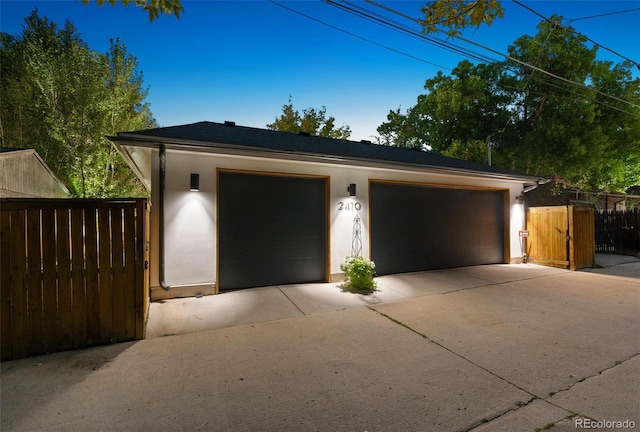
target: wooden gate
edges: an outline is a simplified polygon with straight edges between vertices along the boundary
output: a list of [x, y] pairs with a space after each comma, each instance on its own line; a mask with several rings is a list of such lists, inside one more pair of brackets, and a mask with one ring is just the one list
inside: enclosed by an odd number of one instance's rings
[[148, 207], [146, 199], [115, 200], [72, 199], [1, 199], [0, 207], [1, 359], [4, 360], [116, 342], [143, 338], [148, 308]]
[[526, 248], [529, 261], [536, 263], [575, 270], [580, 268], [593, 267], [595, 263], [595, 235], [594, 212], [589, 208], [570, 205], [569, 206], [535, 207], [527, 209], [527, 228], [530, 234], [526, 241]]

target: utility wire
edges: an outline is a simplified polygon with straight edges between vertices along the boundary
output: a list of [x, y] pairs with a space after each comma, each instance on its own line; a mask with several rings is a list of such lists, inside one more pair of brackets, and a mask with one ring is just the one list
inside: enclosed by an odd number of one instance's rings
[[273, 0], [268, 0], [269, 2], [282, 8], [316, 22], [324, 25], [341, 32], [369, 43], [415, 60], [434, 66], [451, 71], [452, 69], [426, 60], [399, 50], [393, 48], [379, 43], [333, 25], [321, 20], [284, 5]]
[[498, 61], [479, 53], [473, 52], [445, 41], [426, 35], [418, 31], [409, 28], [388, 18], [357, 6], [345, 1], [339, 2], [332, 0], [323, 0], [323, 2], [348, 12], [359, 16], [377, 24], [382, 25], [393, 30], [403, 33], [408, 34], [413, 37], [427, 43], [476, 60], [487, 63], [492, 63]]
[[631, 9], [627, 10], [617, 11], [590, 16], [583, 17], [571, 19], [570, 19], [566, 22], [571, 23], [579, 20], [583, 20], [597, 18], [614, 15], [617, 14], [627, 13], [640, 11], [640, 8], [634, 8], [636, 9]]
[[[640, 105], [636, 104], [587, 86], [584, 83], [576, 82], [558, 75], [526, 62], [483, 45], [465, 38], [458, 36], [454, 36], [455, 38], [478, 47], [482, 48], [516, 63], [554, 78], [580, 88], [596, 92], [601, 95], [636, 108], [640, 108]], [[417, 19], [391, 8], [370, 0], [364, 0], [365, 2], [377, 7], [415, 22], [419, 24], [420, 20]], [[332, 4], [335, 2], [331, 1], [329, 2]], [[445, 31], [437, 30], [443, 33]]]
[[[579, 36], [584, 38], [596, 46], [608, 51], [622, 58], [631, 62], [640, 70], [640, 63], [637, 62], [621, 54], [614, 50], [607, 47], [596, 42], [592, 39], [576, 31], [577, 30], [572, 30], [562, 25], [560, 22], [554, 21], [538, 12], [532, 8], [524, 4], [517, 0], [512, 0], [512, 2], [526, 9], [534, 14], [539, 17], [567, 31], [575, 34]], [[640, 8], [637, 9], [640, 10]]]
[[[329, 5], [338, 7], [350, 13], [355, 14], [375, 23], [409, 35], [437, 46], [486, 63], [497, 63], [497, 60], [472, 52], [467, 51], [463, 48], [438, 39], [429, 37], [392, 20], [387, 17], [359, 7], [349, 7], [331, 0], [322, 0]], [[439, 65], [363, 37], [328, 23], [272, 0], [267, 0], [278, 6], [309, 19], [322, 24], [356, 38], [416, 60], [451, 71], [452, 69]], [[635, 115], [635, 113], [619, 108], [584, 94], [575, 92], [546, 80], [536, 77], [531, 74], [526, 78], [567, 92], [574, 95], [593, 101], [609, 108], [629, 114]], [[622, 101], [633, 106], [635, 105], [587, 86], [559, 77], [562, 80], [590, 91]], [[383, 8], [419, 23], [419, 20], [388, 8]], [[553, 77], [556, 76], [532, 65], [533, 71], [537, 70]], [[484, 46], [485, 48], [506, 58], [510, 57]], [[526, 63], [513, 59], [519, 63], [526, 65]], [[373, 1], [366, 1], [377, 6]], [[512, 67], [505, 67], [512, 71]]]

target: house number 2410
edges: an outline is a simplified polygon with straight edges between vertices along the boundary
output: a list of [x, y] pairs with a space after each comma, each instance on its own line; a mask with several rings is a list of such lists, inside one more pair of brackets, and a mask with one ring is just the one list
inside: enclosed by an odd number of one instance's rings
[[341, 201], [341, 202], [338, 203], [338, 211], [357, 211], [361, 210], [361, 203], [356, 201], [354, 202], [349, 202], [345, 203]]

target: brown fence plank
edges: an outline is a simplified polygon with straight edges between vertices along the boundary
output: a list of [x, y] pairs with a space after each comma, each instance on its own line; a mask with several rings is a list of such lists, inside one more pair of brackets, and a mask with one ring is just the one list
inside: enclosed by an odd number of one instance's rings
[[141, 201], [136, 204], [136, 252], [138, 261], [136, 271], [136, 339], [143, 339], [145, 335], [145, 327], [147, 318], [149, 303], [149, 272], [148, 267], [149, 253], [148, 249], [149, 223], [149, 209], [146, 202]]
[[0, 352], [0, 358], [4, 360], [13, 358], [11, 335], [12, 328], [11, 293], [11, 286], [10, 271], [11, 267], [10, 258], [14, 252], [11, 248], [10, 234], [11, 230], [11, 212], [7, 211], [0, 211], [0, 327], [0, 335], [1, 339]]
[[98, 344], [100, 340], [99, 293], [98, 248], [97, 207], [89, 206], [85, 211], [85, 260], [86, 272], [85, 276], [86, 290], [86, 306], [87, 328], [87, 345], [93, 345]]
[[595, 230], [594, 213], [593, 209], [585, 207], [573, 207], [574, 216], [573, 233], [574, 242], [575, 268], [578, 269], [592, 267], [595, 265]]
[[124, 293], [125, 289], [124, 282], [124, 263], [123, 256], [124, 252], [123, 235], [123, 227], [122, 208], [118, 207], [111, 210], [112, 248], [112, 259], [113, 281], [112, 300], [113, 298], [113, 334], [116, 341], [126, 340], [125, 315], [125, 298]]
[[11, 242], [13, 251], [10, 258], [10, 278], [12, 309], [11, 320], [12, 318], [12, 331], [11, 335], [13, 356], [17, 358], [26, 356], [28, 351], [28, 329], [28, 318], [26, 292], [27, 277], [26, 242], [25, 211], [16, 210], [11, 212]]
[[42, 209], [41, 217], [42, 219], [42, 244], [43, 266], [43, 327], [44, 353], [50, 353], [58, 351], [58, 315], [57, 292], [56, 240], [55, 211], [52, 207], [48, 206]]
[[110, 213], [108, 208], [100, 208], [98, 213], [99, 215], [99, 243], [98, 247], [100, 296], [99, 300], [100, 318], [100, 343], [106, 343], [111, 341], [113, 336], [112, 327], [112, 287], [111, 264], [111, 236]]
[[73, 316], [72, 320], [73, 324], [72, 337], [74, 348], [84, 347], [86, 344], [86, 301], [85, 292], [84, 269], [85, 264], [84, 253], [84, 214], [83, 209], [71, 209], [71, 243], [72, 265], [72, 304]]
[[135, 339], [136, 333], [135, 321], [136, 317], [136, 272], [139, 258], [136, 255], [136, 244], [135, 206], [128, 206], [124, 208], [124, 235], [123, 237], [125, 257], [124, 268], [124, 281], [123, 285], [124, 289], [125, 321], [125, 335], [126, 339]]
[[57, 209], [56, 214], [56, 230], [57, 236], [56, 247], [56, 251], [58, 263], [58, 348], [61, 350], [71, 349], [73, 345], [73, 326], [72, 293], [70, 245], [69, 210], [65, 209]]
[[569, 205], [568, 207], [568, 225], [567, 236], [569, 241], [568, 244], [569, 253], [568, 251], [569, 263], [569, 270], [576, 270], [576, 261], [575, 263], [576, 247], [575, 236], [573, 235], [575, 228], [574, 221], [574, 217], [575, 213], [574, 210], [574, 206]]
[[28, 353], [31, 355], [42, 354], [44, 351], [43, 336], [42, 293], [42, 268], [40, 211], [31, 209], [26, 211], [27, 221], [27, 266], [28, 270], [27, 277], [27, 289], [29, 324], [29, 344]]

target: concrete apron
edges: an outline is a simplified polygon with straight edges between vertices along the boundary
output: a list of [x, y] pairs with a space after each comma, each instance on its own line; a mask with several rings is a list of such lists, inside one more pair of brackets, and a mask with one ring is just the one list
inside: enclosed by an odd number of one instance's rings
[[378, 291], [367, 295], [354, 293], [343, 290], [339, 283], [321, 283], [274, 286], [227, 292], [218, 295], [165, 300], [151, 303], [146, 338], [188, 333], [218, 328], [284, 319], [360, 306], [369, 306], [423, 296], [444, 293], [517, 280], [533, 278], [562, 273], [560, 269], [534, 265], [492, 265], [383, 276], [377, 279]]
[[[313, 303], [301, 288], [313, 291], [313, 286], [284, 287], [263, 291], [281, 295], [295, 305], [293, 318], [230, 327], [2, 363], [1, 430], [93, 430], [334, 431], [532, 431], [536, 428], [554, 431], [576, 431], [576, 421], [631, 421], [640, 429], [640, 279], [583, 272], [573, 272], [529, 265], [479, 267], [380, 278], [381, 291], [374, 297], [350, 295], [350, 304], [342, 302], [342, 292]], [[236, 319], [262, 309], [257, 301]], [[343, 310], [316, 313], [339, 305]], [[295, 302], [295, 292], [309, 302]], [[597, 430], [633, 430], [605, 427]], [[348, 307], [359, 302], [366, 307]]]

